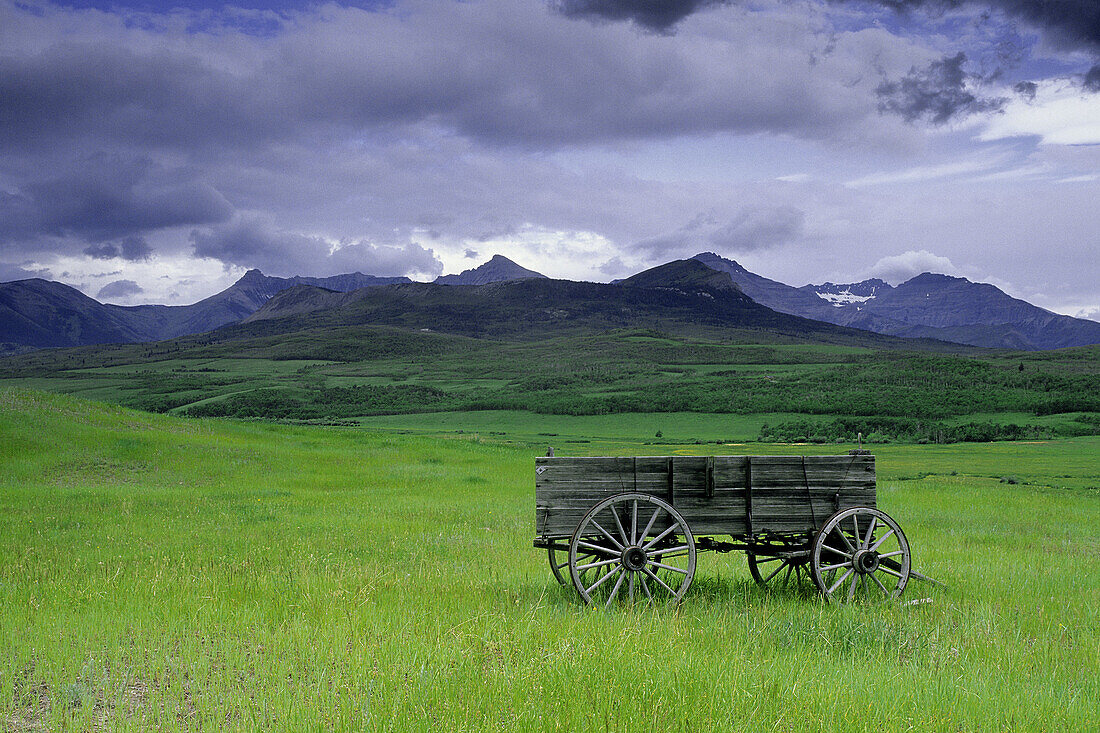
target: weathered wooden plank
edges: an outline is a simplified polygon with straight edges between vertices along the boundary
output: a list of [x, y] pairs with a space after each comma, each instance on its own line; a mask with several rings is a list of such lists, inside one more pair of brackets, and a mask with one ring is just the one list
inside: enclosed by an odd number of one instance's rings
[[567, 495], [578, 492], [585, 493], [620, 493], [632, 491], [667, 495], [668, 491], [667, 478], [638, 477], [637, 482], [629, 481], [580, 480], [567, 484], [552, 483], [536, 486], [536, 496], [546, 496]]
[[811, 483], [837, 486], [850, 484], [873, 485], [875, 480], [873, 456], [802, 457], [792, 456], [762, 456], [751, 458], [752, 472], [752, 483], [754, 488], [769, 486], [797, 486]]
[[862, 500], [874, 501], [875, 491], [868, 489], [855, 489], [824, 487], [798, 487], [797, 489], [781, 488], [752, 489], [754, 505], [761, 508], [767, 505], [780, 505], [795, 504], [805, 501], [811, 497], [827, 499], [832, 501], [835, 496], [839, 502]]
[[[536, 527], [541, 536], [552, 535], [566, 536], [572, 534], [583, 518], [593, 508], [594, 503], [579, 503], [569, 506], [555, 506], [551, 511], [544, 507], [536, 507]], [[656, 536], [671, 523], [666, 515], [659, 515], [650, 528], [649, 536]], [[639, 515], [639, 531], [647, 525], [652, 517], [652, 510], [640, 506], [642, 510]], [[600, 514], [601, 520], [609, 530], [614, 531], [609, 514]], [[630, 527], [630, 518], [620, 511], [620, 521], [624, 527]]]

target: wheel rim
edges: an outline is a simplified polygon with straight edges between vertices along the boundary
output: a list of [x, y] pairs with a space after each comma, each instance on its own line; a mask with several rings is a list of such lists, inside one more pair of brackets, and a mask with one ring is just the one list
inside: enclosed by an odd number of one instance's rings
[[805, 586], [811, 582], [811, 575], [808, 555], [804, 552], [801, 558], [748, 551], [746, 555], [749, 572], [754, 581], [761, 587], [771, 589], [797, 589]]
[[910, 549], [906, 538], [899, 525], [884, 512], [867, 507], [857, 507], [839, 511], [829, 519], [815, 537], [811, 554], [811, 569], [814, 582], [827, 601], [849, 603], [857, 600], [897, 598], [903, 592], [910, 576]]
[[586, 604], [599, 603], [608, 607], [617, 602], [680, 602], [690, 586], [695, 572], [696, 554], [694, 539], [683, 517], [668, 503], [648, 494], [626, 493], [605, 499], [592, 508], [580, 522], [570, 542], [569, 555], [570, 575], [576, 590]]

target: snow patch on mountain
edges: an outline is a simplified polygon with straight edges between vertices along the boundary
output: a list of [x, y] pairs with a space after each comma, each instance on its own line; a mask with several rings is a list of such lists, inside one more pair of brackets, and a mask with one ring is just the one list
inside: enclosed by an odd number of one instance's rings
[[874, 278], [857, 283], [847, 284], [838, 284], [827, 282], [817, 286], [808, 286], [817, 296], [838, 308], [865, 303], [878, 295], [880, 291], [886, 291], [892, 288], [882, 280]]
[[849, 289], [838, 293], [814, 291], [819, 297], [829, 302], [837, 308], [852, 304], [863, 303], [875, 297], [874, 295], [861, 296], [852, 293]]

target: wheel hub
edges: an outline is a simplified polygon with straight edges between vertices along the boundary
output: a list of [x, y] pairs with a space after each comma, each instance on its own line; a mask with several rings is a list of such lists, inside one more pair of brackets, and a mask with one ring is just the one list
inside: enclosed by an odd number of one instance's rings
[[872, 550], [858, 550], [853, 558], [853, 566], [856, 571], [861, 574], [867, 574], [874, 573], [878, 568], [880, 563], [879, 554]]
[[624, 567], [630, 571], [641, 571], [646, 565], [648, 561], [648, 556], [645, 550], [638, 546], [631, 546], [624, 549], [621, 560]]

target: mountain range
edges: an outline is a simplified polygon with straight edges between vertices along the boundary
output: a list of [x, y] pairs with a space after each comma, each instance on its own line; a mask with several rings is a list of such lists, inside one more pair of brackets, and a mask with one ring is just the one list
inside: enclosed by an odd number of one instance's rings
[[1029, 350], [1051, 349], [1100, 343], [1100, 323], [1053, 313], [1008, 295], [991, 284], [973, 282], [963, 278], [925, 272], [895, 287], [879, 279], [871, 279], [856, 283], [809, 285], [796, 288], [749, 272], [737, 263], [712, 253], [702, 253], [693, 258], [718, 271], [727, 272], [745, 293], [761, 304], [782, 312], [889, 335], [935, 339], [977, 346]]
[[68, 285], [36, 278], [0, 284], [0, 353], [13, 353], [31, 348], [75, 346], [108, 343], [129, 343], [155, 341], [209, 331], [224, 325], [237, 322], [254, 312], [278, 292], [299, 285], [319, 286], [332, 290], [347, 291], [379, 285], [410, 281], [404, 277], [380, 277], [355, 273], [323, 278], [302, 277], [282, 278], [263, 275], [259, 270], [250, 270], [229, 288], [194, 304], [182, 306], [153, 305], [123, 306], [100, 303]]
[[753, 339], [753, 333], [767, 333], [770, 341], [776, 337], [834, 343], [904, 347], [903, 340], [782, 313], [753, 301], [724, 273], [717, 272], [694, 260], [682, 260], [664, 264], [615, 284], [532, 278], [459, 286], [430, 283], [408, 283], [341, 293], [303, 285], [282, 291], [233, 329], [243, 337], [370, 324], [475, 337], [531, 339], [573, 333], [638, 328], [706, 336], [737, 334], [740, 338]]
[[289, 319], [285, 327], [375, 323], [472, 335], [537, 335], [539, 329], [634, 327], [728, 329], [766, 329], [786, 334], [846, 340], [863, 330], [894, 337], [932, 339], [976, 346], [1035, 350], [1100, 343], [1100, 323], [1055, 314], [1009, 296], [992, 285], [927, 272], [895, 287], [881, 280], [793, 287], [752, 273], [734, 261], [704, 252], [693, 258], [665, 264], [610, 285], [549, 279], [498, 254], [481, 266], [428, 283], [354, 273], [324, 278], [266, 276], [252, 269], [226, 290], [189, 306], [103, 304], [64, 284], [34, 278], [0, 284], [0, 353], [16, 353], [34, 348], [163, 340], [238, 323], [250, 330], [262, 324], [270, 331], [276, 319]]

